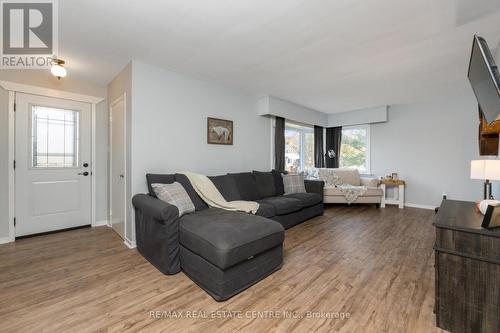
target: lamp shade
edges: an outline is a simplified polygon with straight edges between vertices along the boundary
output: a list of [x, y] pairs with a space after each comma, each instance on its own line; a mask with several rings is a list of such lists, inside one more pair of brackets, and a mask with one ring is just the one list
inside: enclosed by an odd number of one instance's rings
[[493, 180], [500, 180], [500, 160], [471, 160], [471, 172], [470, 179]]

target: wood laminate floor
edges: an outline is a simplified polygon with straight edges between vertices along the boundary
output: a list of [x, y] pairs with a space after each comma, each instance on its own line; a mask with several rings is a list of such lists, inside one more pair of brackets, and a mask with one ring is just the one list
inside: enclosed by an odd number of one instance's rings
[[[434, 240], [433, 211], [410, 208], [400, 209], [393, 207], [378, 209], [372, 206], [329, 207], [323, 215], [286, 231], [286, 236], [283, 268], [240, 294], [225, 302], [216, 302], [182, 273], [172, 276], [166, 276], [159, 272], [134, 250], [127, 249], [112, 229], [106, 227], [90, 228], [31, 238], [0, 246], [0, 332], [91, 332], [100, 331], [115, 332], [134, 331], [157, 332], [310, 332], [440, 332], [434, 325], [433, 305], [434, 297], [433, 244]], [[306, 318], [309, 311], [320, 318]], [[151, 317], [151, 311], [158, 311], [157, 318]], [[344, 315], [344, 319], [327, 317]]]

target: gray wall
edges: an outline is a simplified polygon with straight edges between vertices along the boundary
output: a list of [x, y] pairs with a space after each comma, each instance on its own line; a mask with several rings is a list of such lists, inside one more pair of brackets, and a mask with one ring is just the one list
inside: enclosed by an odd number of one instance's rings
[[[74, 79], [71, 77], [71, 73], [65, 78], [59, 81], [52, 76], [47, 71], [39, 70], [8, 70], [2, 69], [0, 72], [0, 80], [32, 85], [47, 88], [106, 98], [107, 96], [106, 86]], [[108, 137], [107, 130], [108, 126], [107, 113], [107, 102], [105, 100], [96, 106], [96, 139], [97, 143], [96, 155], [97, 159], [95, 176], [97, 185], [96, 192], [97, 199], [96, 214], [96, 221], [107, 220], [108, 203], [107, 186], [107, 147]], [[0, 92], [0, 238], [8, 237], [8, 231], [9, 225], [7, 209], [3, 207], [8, 207], [8, 198], [6, 195], [8, 188], [8, 150], [8, 106], [5, 100], [5, 91]]]
[[8, 101], [9, 103], [8, 92], [1, 88], [0, 89], [0, 239], [8, 238], [9, 234], [8, 207], [9, 209], [8, 194], [8, 170], [9, 166], [8, 155]]
[[482, 188], [481, 181], [470, 179], [470, 160], [479, 158], [477, 134], [478, 126], [477, 104], [471, 89], [464, 83], [454, 96], [445, 96], [441, 99], [417, 104], [391, 106], [389, 110], [389, 119], [388, 123], [372, 124], [371, 129], [371, 163], [372, 173], [379, 176], [394, 172], [398, 172], [408, 183], [406, 191], [406, 203], [435, 206], [440, 204], [443, 192], [447, 192], [448, 198], [474, 201], [482, 198]]
[[100, 222], [108, 220], [108, 171], [108, 143], [109, 113], [107, 99], [96, 105], [96, 163], [95, 167], [96, 189], [96, 221]]
[[[185, 76], [177, 73], [134, 61], [132, 68], [132, 143], [131, 150], [132, 170], [131, 181], [133, 194], [147, 191], [145, 173], [170, 173], [188, 170], [211, 175], [233, 172], [270, 169], [271, 122], [269, 118], [258, 115], [258, 99], [241, 91], [210, 82]], [[214, 117], [232, 120], [234, 124], [234, 145], [207, 145], [207, 117]]]

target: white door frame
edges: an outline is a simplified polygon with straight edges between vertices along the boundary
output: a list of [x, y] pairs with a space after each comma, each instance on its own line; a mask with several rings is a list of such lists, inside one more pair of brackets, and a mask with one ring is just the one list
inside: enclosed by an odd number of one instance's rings
[[15, 172], [14, 168], [15, 152], [15, 92], [35, 95], [64, 99], [92, 104], [91, 105], [91, 167], [91, 172], [92, 176], [91, 181], [91, 225], [96, 227], [96, 214], [95, 209], [96, 205], [95, 184], [96, 174], [95, 170], [96, 154], [96, 105], [105, 99], [101, 97], [92, 96], [29, 85], [6, 81], [0, 81], [0, 86], [9, 92], [9, 108], [8, 112], [9, 116], [9, 131], [8, 135], [9, 139], [8, 157], [9, 169], [9, 178], [8, 182], [9, 192], [9, 209], [8, 213], [9, 219], [9, 242], [15, 242], [15, 236], [14, 216], [15, 212]]
[[126, 112], [127, 108], [126, 103], [126, 94], [125, 92], [114, 100], [109, 106], [109, 128], [108, 130], [109, 136], [108, 140], [109, 144], [108, 154], [109, 158], [108, 159], [109, 163], [108, 167], [109, 183], [109, 198], [108, 225], [112, 228], [112, 223], [111, 214], [113, 190], [111, 173], [113, 164], [112, 157], [113, 142], [112, 141], [112, 108], [120, 102], [123, 102], [124, 109], [123, 120], [123, 125], [124, 137], [123, 141], [124, 159], [124, 192], [124, 210], [125, 208], [124, 216], [124, 241], [127, 246], [132, 243], [127, 237], [127, 204], [128, 206], [127, 197], [127, 177], [127, 142], [126, 138], [127, 128], [127, 117]]

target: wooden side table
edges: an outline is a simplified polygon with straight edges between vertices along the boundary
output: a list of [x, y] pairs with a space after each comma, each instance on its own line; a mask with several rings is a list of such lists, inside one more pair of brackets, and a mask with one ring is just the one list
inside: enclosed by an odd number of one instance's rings
[[[383, 191], [381, 203], [381, 208], [385, 208], [386, 204], [392, 204], [397, 205], [400, 209], [404, 208], [405, 184], [405, 180], [393, 179], [384, 179], [380, 181], [380, 187]], [[394, 194], [392, 198], [386, 198], [386, 188], [387, 186], [395, 188]], [[397, 187], [397, 192], [396, 190]]]

